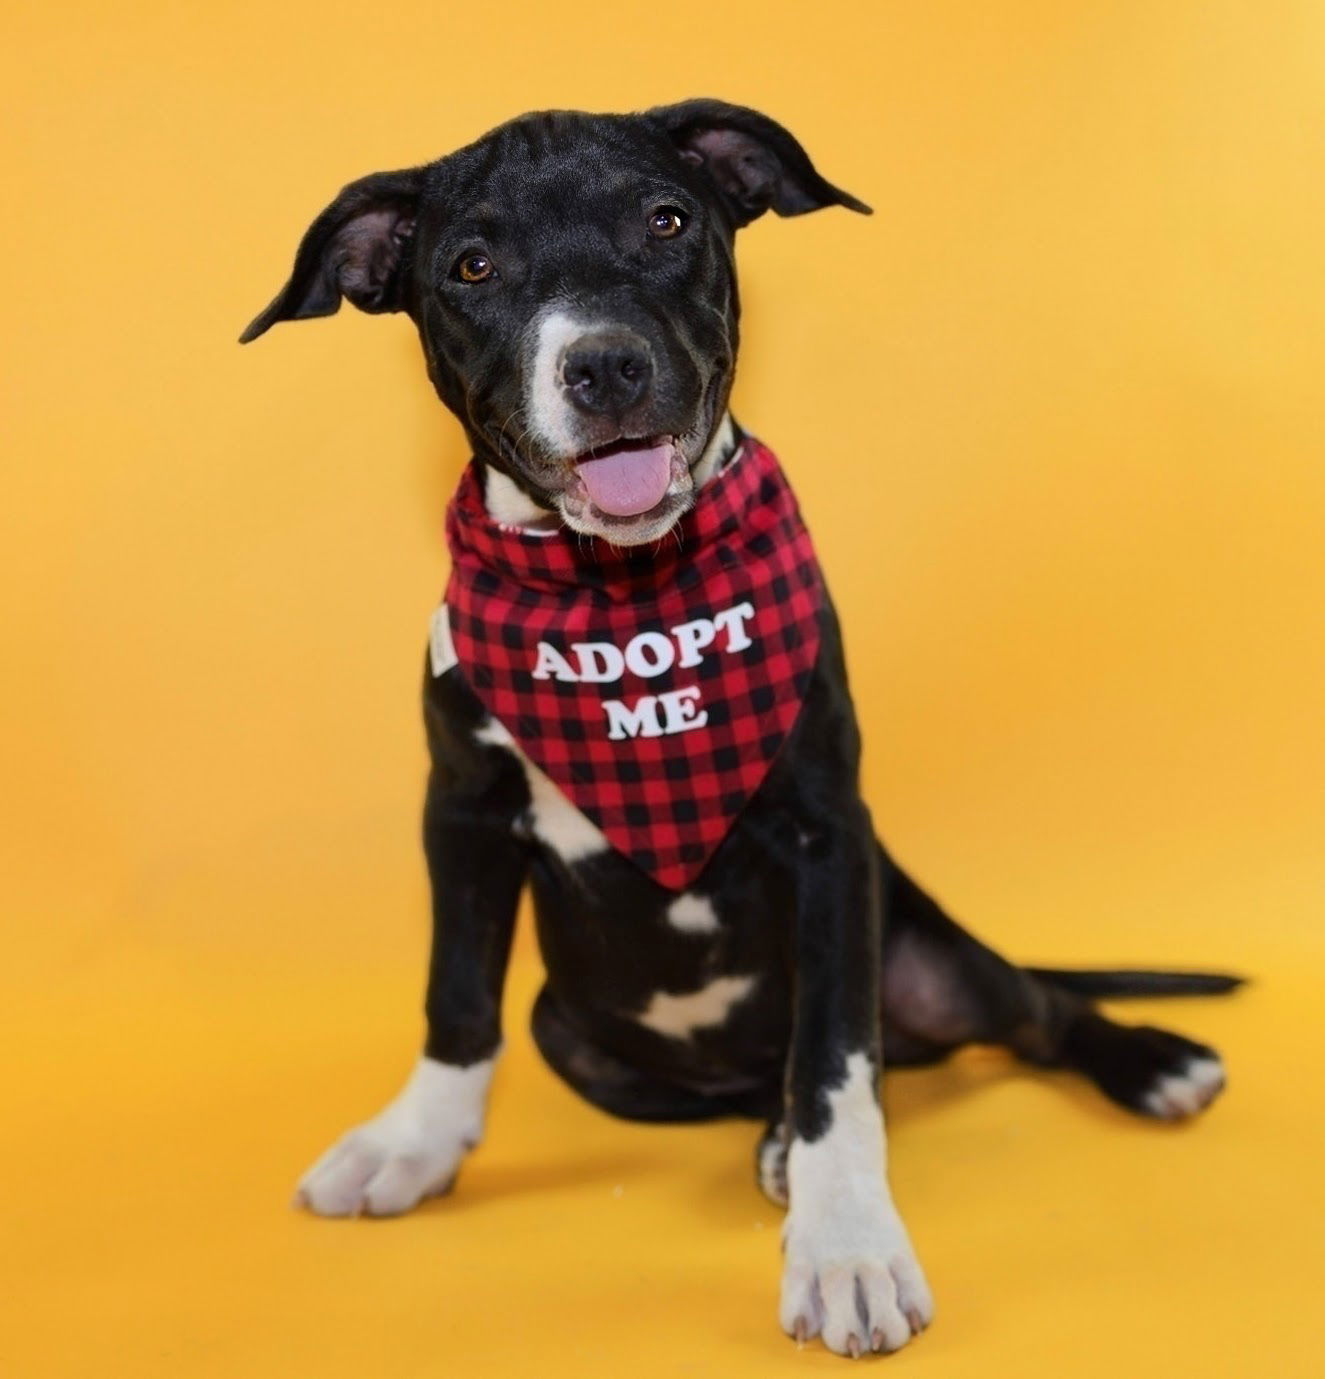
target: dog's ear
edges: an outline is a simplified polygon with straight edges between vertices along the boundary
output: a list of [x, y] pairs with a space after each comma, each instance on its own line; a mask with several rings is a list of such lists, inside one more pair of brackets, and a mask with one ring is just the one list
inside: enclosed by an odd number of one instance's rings
[[280, 321], [332, 315], [339, 309], [342, 296], [363, 311], [372, 313], [398, 311], [403, 307], [403, 286], [425, 169], [417, 168], [373, 174], [349, 184], [310, 226], [299, 246], [290, 280], [272, 302], [242, 333], [240, 343], [249, 343]]
[[863, 214], [872, 214], [870, 206], [831, 184], [818, 173], [802, 146], [783, 126], [757, 111], [711, 99], [695, 99], [646, 112], [645, 117], [663, 128], [684, 159], [705, 167], [737, 226], [746, 225], [771, 208], [780, 215], [790, 216], [838, 205]]

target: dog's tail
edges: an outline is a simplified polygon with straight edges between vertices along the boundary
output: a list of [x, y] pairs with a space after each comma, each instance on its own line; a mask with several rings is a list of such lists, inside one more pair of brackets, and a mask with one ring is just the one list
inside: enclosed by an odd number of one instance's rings
[[1232, 992], [1245, 984], [1246, 977], [1224, 973], [1114, 969], [1060, 969], [1031, 967], [1026, 970], [1033, 976], [1055, 987], [1081, 996], [1098, 998], [1214, 995]]

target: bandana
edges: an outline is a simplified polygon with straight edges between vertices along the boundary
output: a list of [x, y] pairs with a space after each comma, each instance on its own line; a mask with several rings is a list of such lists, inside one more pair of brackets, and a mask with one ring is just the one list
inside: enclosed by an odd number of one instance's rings
[[809, 536], [775, 455], [763, 444], [747, 436], [726, 468], [699, 492], [695, 506], [656, 547], [619, 548], [563, 530], [543, 534], [502, 526], [486, 512], [476, 466], [467, 469], [446, 516], [452, 568], [444, 605], [455, 657], [471, 688], [527, 754], [620, 851], [667, 889], [684, 889], [699, 874], [767, 773], [796, 718], [817, 658], [822, 581]]

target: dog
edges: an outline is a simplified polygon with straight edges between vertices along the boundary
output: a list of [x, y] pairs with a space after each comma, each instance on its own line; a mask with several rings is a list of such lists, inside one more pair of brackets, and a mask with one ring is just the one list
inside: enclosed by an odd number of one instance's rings
[[638, 114], [530, 113], [425, 166], [373, 174], [347, 185], [304, 234], [288, 283], [241, 336], [248, 343], [279, 322], [335, 314], [343, 297], [365, 312], [406, 312], [416, 324], [432, 386], [464, 428], [474, 457], [447, 522], [456, 573], [431, 631], [423, 694], [431, 767], [423, 821], [434, 913], [423, 1051], [399, 1096], [333, 1146], [302, 1178], [296, 1200], [322, 1216], [395, 1215], [449, 1189], [478, 1138], [501, 1038], [500, 1006], [518, 899], [531, 886], [546, 977], [531, 1018], [535, 1043], [552, 1069], [590, 1103], [617, 1116], [657, 1122], [744, 1115], [767, 1124], [755, 1154], [758, 1185], [786, 1209], [780, 1319], [784, 1332], [849, 1356], [899, 1349], [932, 1321], [932, 1295], [887, 1184], [881, 1068], [936, 1063], [969, 1043], [1000, 1045], [1035, 1066], [1076, 1069], [1127, 1110], [1168, 1121], [1200, 1113], [1225, 1086], [1217, 1053], [1176, 1033], [1117, 1024], [1092, 1006], [1092, 997], [1226, 992], [1240, 979], [1222, 974], [1019, 969], [963, 930], [878, 842], [858, 789], [859, 740], [836, 615], [776, 459], [728, 414], [740, 319], [733, 237], [760, 216], [869, 207], [824, 179], [788, 129], [752, 109], [699, 98]]

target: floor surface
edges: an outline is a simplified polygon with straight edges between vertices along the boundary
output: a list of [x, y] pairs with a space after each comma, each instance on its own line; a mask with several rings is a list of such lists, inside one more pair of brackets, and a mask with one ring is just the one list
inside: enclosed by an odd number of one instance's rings
[[[23, 1056], [8, 1071], [0, 1146], [16, 1224], [0, 1263], [0, 1370], [19, 1379], [106, 1374], [165, 1379], [271, 1375], [399, 1379], [430, 1375], [807, 1375], [846, 1365], [813, 1343], [801, 1352], [776, 1327], [779, 1213], [756, 1192], [751, 1167], [757, 1127], [743, 1122], [658, 1128], [619, 1123], [580, 1103], [537, 1059], [524, 1020], [539, 979], [538, 959], [523, 938], [509, 984], [508, 1050], [496, 1084], [488, 1135], [450, 1196], [397, 1221], [323, 1221], [288, 1206], [294, 1180], [325, 1143], [392, 1093], [406, 1071], [415, 1034], [420, 932], [405, 923], [386, 925], [386, 949], [364, 958], [345, 945], [320, 959], [308, 952], [314, 922], [294, 920], [267, 952], [164, 940], [151, 923], [109, 945], [40, 955], [58, 981], [31, 982], [9, 969], [3, 1002]], [[1233, 998], [1134, 1005], [1135, 1018], [1164, 1019], [1223, 1048], [1230, 1064], [1231, 1090], [1201, 1123], [1178, 1129], [1131, 1120], [1069, 1076], [1024, 1072], [993, 1051], [972, 1050], [943, 1068], [897, 1073], [887, 1085], [894, 1185], [939, 1299], [935, 1327], [887, 1366], [918, 1375], [1308, 1376], [1321, 1374], [1320, 1154], [1324, 1122], [1318, 1056], [1319, 991], [1305, 952], [1267, 953], [1254, 986]]]

